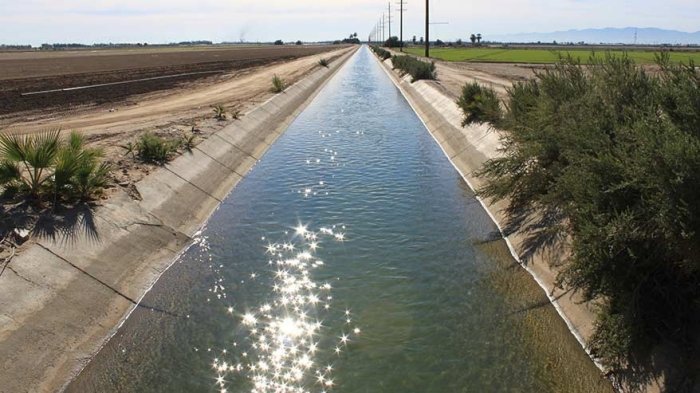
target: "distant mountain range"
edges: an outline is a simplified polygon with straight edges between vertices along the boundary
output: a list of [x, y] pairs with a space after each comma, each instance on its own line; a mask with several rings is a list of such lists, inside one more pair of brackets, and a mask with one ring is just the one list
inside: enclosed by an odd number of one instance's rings
[[566, 42], [596, 44], [602, 43], [609, 44], [682, 44], [700, 44], [700, 31], [691, 33], [679, 31], [654, 28], [643, 28], [627, 27], [625, 28], [612, 28], [559, 31], [548, 33], [531, 33], [500, 35], [484, 35], [484, 41], [491, 41], [521, 43], [530, 43], [535, 42], [550, 43], [554, 41], [561, 43]]

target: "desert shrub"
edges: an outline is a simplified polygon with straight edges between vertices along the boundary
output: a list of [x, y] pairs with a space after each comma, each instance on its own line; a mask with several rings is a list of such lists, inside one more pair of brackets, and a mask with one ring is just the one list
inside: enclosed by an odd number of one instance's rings
[[419, 60], [411, 56], [405, 55], [403, 56], [393, 56], [392, 61], [394, 68], [399, 70], [402, 76], [407, 74], [411, 75], [412, 78], [411, 83], [415, 82], [419, 80], [432, 80], [436, 79], [437, 75], [434, 62], [429, 63]]
[[226, 119], [226, 108], [222, 105], [219, 104], [212, 107], [215, 115], [215, 119], [216, 119], [221, 121]]
[[327, 68], [329, 67], [329, 61], [325, 58], [321, 58], [318, 63], [319, 63], [320, 66]]
[[285, 81], [278, 76], [274, 74], [272, 81], [272, 92], [276, 93], [280, 93], [284, 91], [285, 90], [287, 86]]
[[240, 108], [234, 108], [230, 110], [231, 118], [235, 120], [237, 120], [241, 118], [242, 112]]
[[490, 88], [485, 88], [475, 82], [464, 86], [462, 90], [462, 94], [458, 100], [457, 103], [465, 115], [462, 126], [473, 123], [481, 123], [488, 122], [497, 127], [502, 115], [502, 113], [499, 100], [494, 90]]
[[151, 133], [146, 133], [141, 136], [136, 144], [136, 148], [137, 156], [144, 161], [158, 164], [162, 164], [168, 161], [177, 150], [180, 145], [180, 140], [167, 140]]
[[618, 375], [626, 375], [632, 384], [645, 370], [636, 366], [650, 363], [650, 350], [659, 343], [672, 344], [679, 352], [680, 365], [698, 357], [693, 345], [697, 337], [700, 302], [700, 171], [700, 72], [692, 65], [670, 65], [667, 54], [659, 56], [660, 72], [649, 74], [627, 57], [608, 56], [590, 59], [594, 66], [584, 67], [571, 57], [538, 74], [534, 80], [518, 83], [509, 91], [505, 110], [497, 123], [504, 130], [502, 155], [487, 162], [478, 174], [488, 182], [479, 192], [483, 197], [507, 201], [507, 232], [516, 229], [526, 232], [525, 259], [544, 247], [562, 246], [570, 255], [561, 263], [558, 284], [580, 292], [586, 300], [596, 300], [601, 306], [590, 345], [592, 352]]
[[379, 57], [383, 60], [385, 60], [391, 58], [392, 56], [390, 52], [377, 46], [372, 46], [371, 48], [377, 55]]

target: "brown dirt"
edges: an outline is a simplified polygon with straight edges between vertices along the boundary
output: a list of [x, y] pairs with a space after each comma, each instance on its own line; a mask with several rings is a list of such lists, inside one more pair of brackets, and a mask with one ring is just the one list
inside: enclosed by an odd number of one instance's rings
[[[327, 46], [287, 46], [188, 48], [159, 48], [155, 49], [37, 52], [0, 53], [0, 116], [28, 110], [64, 109], [76, 106], [95, 103], [118, 102], [132, 95], [173, 88], [183, 83], [260, 65], [322, 53], [339, 47]], [[181, 75], [187, 73], [191, 74], [174, 77], [78, 90], [26, 95], [26, 93], [118, 82], [148, 78]]]
[[[0, 132], [30, 133], [51, 128], [80, 131], [85, 135], [89, 146], [102, 148], [105, 152], [106, 160], [113, 164], [112, 176], [114, 185], [123, 188], [135, 198], [139, 198], [135, 190], [134, 184], [155, 169], [156, 165], [144, 163], [130, 155], [121, 147], [129, 142], [135, 142], [140, 135], [149, 131], [167, 138], [180, 138], [194, 134], [196, 144], [234, 121], [230, 115], [230, 110], [239, 110], [243, 116], [249, 110], [273, 96], [271, 89], [273, 76], [277, 75], [291, 85], [318, 67], [318, 60], [323, 57], [333, 61], [352, 48], [324, 47], [325, 53], [306, 56], [291, 60], [274, 60], [265, 65], [251, 67], [180, 84], [166, 90], [133, 95], [115, 102], [80, 106], [67, 110], [58, 109], [50, 110], [17, 112], [0, 119]], [[214, 119], [212, 106], [218, 104], [225, 105], [229, 110], [228, 119], [223, 121]]]

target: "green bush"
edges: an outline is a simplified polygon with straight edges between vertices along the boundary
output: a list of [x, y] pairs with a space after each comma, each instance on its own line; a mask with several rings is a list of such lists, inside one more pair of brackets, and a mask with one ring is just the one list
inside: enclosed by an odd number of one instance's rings
[[521, 230], [528, 235], [523, 257], [527, 258], [543, 248], [560, 246], [568, 251], [569, 258], [561, 262], [558, 284], [579, 291], [586, 300], [595, 300], [602, 305], [590, 347], [609, 368], [633, 379], [638, 375], [637, 361], [648, 365], [651, 348], [660, 343], [670, 343], [679, 351], [679, 364], [698, 358], [693, 345], [697, 337], [700, 309], [700, 132], [700, 72], [692, 65], [670, 65], [668, 55], [659, 55], [659, 73], [650, 74], [626, 57], [614, 57], [609, 54], [602, 59], [590, 58], [594, 65], [586, 68], [570, 57], [551, 68], [538, 74], [534, 80], [518, 83], [509, 91], [505, 111], [497, 122], [504, 131], [502, 155], [487, 162], [478, 174], [488, 182], [479, 192], [482, 197], [508, 201], [506, 231]]
[[226, 119], [226, 108], [222, 105], [221, 104], [213, 106], [213, 111], [215, 115], [215, 119], [222, 121]]
[[87, 200], [100, 193], [107, 184], [110, 166], [102, 161], [103, 154], [101, 150], [84, 147], [84, 139], [82, 135], [73, 131], [67, 140], [61, 139], [59, 130], [45, 132], [21, 136], [14, 134], [0, 134], [0, 186], [27, 195], [33, 200], [39, 202], [48, 195], [52, 195], [54, 200], [61, 198], [69, 200], [78, 199]]
[[271, 91], [275, 93], [279, 93], [283, 92], [286, 88], [287, 86], [285, 81], [278, 76], [274, 74], [272, 81], [272, 87]]
[[437, 75], [434, 62], [429, 63], [419, 60], [414, 57], [406, 55], [401, 56], [394, 56], [392, 59], [394, 69], [399, 69], [402, 76], [408, 74], [412, 77], [411, 83], [421, 80], [432, 80], [436, 79]]
[[158, 164], [162, 164], [168, 161], [181, 145], [180, 140], [167, 140], [155, 135], [151, 133], [146, 133], [141, 136], [136, 144], [136, 148], [137, 156], [144, 161]]
[[464, 113], [465, 117], [462, 124], [463, 127], [472, 123], [481, 123], [488, 122], [497, 127], [502, 116], [502, 112], [499, 100], [494, 90], [490, 88], [485, 88], [475, 82], [463, 86], [462, 94], [457, 103]]
[[391, 53], [388, 51], [377, 46], [372, 46], [371, 48], [377, 55], [379, 57], [383, 60], [382, 61], [386, 60], [392, 57]]

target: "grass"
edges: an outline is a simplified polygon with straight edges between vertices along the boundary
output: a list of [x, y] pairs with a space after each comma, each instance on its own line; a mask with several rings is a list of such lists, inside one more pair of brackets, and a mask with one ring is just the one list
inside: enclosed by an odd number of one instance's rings
[[[546, 49], [516, 49], [494, 48], [433, 48], [430, 56], [441, 60], [467, 62], [492, 62], [515, 63], [550, 64], [554, 63], [562, 56], [569, 54], [578, 59], [583, 63], [588, 63], [589, 58], [593, 52], [587, 49], [550, 50]], [[626, 52], [630, 58], [639, 64], [650, 64], [655, 62], [655, 56], [657, 52], [636, 50], [625, 51], [619, 50], [610, 50], [609, 52], [616, 55], [620, 55]], [[700, 51], [677, 52], [669, 52], [671, 62], [676, 63], [682, 62], [687, 64], [692, 59], [696, 64], [700, 64]], [[404, 52], [422, 56], [424, 52], [424, 48], [406, 48]], [[596, 56], [602, 57], [606, 51], [602, 50], [594, 52]]]

